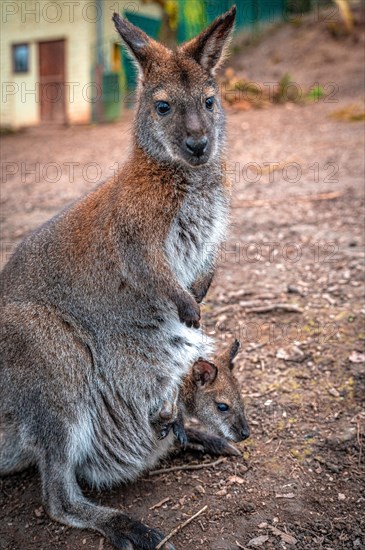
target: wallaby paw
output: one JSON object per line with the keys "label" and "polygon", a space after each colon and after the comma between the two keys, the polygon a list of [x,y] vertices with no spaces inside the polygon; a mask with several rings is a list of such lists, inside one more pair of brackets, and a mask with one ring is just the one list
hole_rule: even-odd
{"label": "wallaby paw", "polygon": [[213,438],[209,441],[203,442],[204,451],[209,454],[213,455],[236,456],[242,456],[239,450],[224,439],[219,437]]}
{"label": "wallaby paw", "polygon": [[188,443],[188,438],[183,424],[179,422],[174,422],[172,426],[174,434],[181,446],[185,448]]}
{"label": "wallaby paw", "polygon": [[192,429],[187,430],[188,443],[187,448],[192,448],[198,445],[202,447],[204,452],[208,454],[220,456],[241,456],[241,452],[234,446],[222,437]]}
{"label": "wallaby paw", "polygon": [[190,304],[183,303],[178,309],[179,318],[181,322],[185,323],[189,328],[193,327],[198,329],[200,326],[200,307],[195,301]]}
{"label": "wallaby paw", "polygon": [[170,423],[171,424],[161,425],[159,427],[159,434],[158,439],[161,440],[167,437],[171,430],[172,424]]}
{"label": "wallaby paw", "polygon": [[192,293],[197,303],[200,304],[203,300],[205,298],[206,294],[203,289],[192,289]]}
{"label": "wallaby paw", "polygon": [[205,453],[213,455],[236,456],[240,456],[241,454],[239,450],[224,439],[223,438],[211,436],[209,440],[199,443],[203,445]]}

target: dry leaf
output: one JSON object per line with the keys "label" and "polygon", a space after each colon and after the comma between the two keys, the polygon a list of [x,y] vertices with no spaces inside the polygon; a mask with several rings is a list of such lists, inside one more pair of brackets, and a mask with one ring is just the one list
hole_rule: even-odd
{"label": "dry leaf", "polygon": [[270,526],[269,528],[274,535],[279,536],[280,536],[282,540],[288,544],[290,544],[295,545],[297,542],[297,540],[292,536],[282,531],[275,527]]}
{"label": "dry leaf", "polygon": [[234,475],[235,476],[230,476],[228,479],[228,484],[232,484],[236,483],[238,484],[242,484],[246,481],[244,479],[238,476]]}
{"label": "dry leaf", "polygon": [[254,538],[250,540],[247,544],[247,546],[251,546],[258,547],[263,545],[269,538],[269,536],[267,535],[261,535],[259,536]]}
{"label": "dry leaf", "polygon": [[197,485],[194,489],[202,495],[204,495],[206,492],[203,486],[201,485]]}
{"label": "dry leaf", "polygon": [[350,362],[355,363],[360,363],[365,362],[365,354],[357,352],[358,351],[352,351],[349,357]]}
{"label": "dry leaf", "polygon": [[286,533],[282,533],[281,536],[282,540],[288,544],[294,545],[297,543],[297,539],[291,535],[290,535]]}

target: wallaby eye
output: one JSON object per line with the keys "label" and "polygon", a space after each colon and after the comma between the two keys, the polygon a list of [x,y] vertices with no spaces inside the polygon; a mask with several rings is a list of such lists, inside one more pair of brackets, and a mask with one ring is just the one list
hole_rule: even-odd
{"label": "wallaby eye", "polygon": [[207,109],[211,111],[213,110],[214,104],[214,97],[210,97],[206,99],[205,104]]}
{"label": "wallaby eye", "polygon": [[166,115],[171,109],[170,104],[164,101],[159,101],[154,105],[156,105],[156,109],[159,115]]}
{"label": "wallaby eye", "polygon": [[227,404],[223,403],[217,403],[217,407],[219,411],[224,412],[228,411],[229,410],[229,406]]}

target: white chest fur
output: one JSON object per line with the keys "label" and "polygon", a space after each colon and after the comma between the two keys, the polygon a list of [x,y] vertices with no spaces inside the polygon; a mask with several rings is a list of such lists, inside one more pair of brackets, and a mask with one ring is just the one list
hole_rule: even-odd
{"label": "white chest fur", "polygon": [[216,188],[210,193],[200,194],[196,191],[188,193],[185,198],[179,213],[174,220],[171,226],[165,245],[166,252],[170,265],[181,285],[187,288],[213,264],[221,243],[224,238],[227,226],[228,212],[227,199],[222,188]]}

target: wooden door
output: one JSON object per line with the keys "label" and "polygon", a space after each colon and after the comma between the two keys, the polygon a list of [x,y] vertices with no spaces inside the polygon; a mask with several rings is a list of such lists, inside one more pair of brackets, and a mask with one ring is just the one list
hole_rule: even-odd
{"label": "wooden door", "polygon": [[40,87],[39,91],[40,97],[40,113],[42,122],[55,123],[66,123],[65,102],[65,40],[56,40],[56,41],[39,42],[39,75]]}

